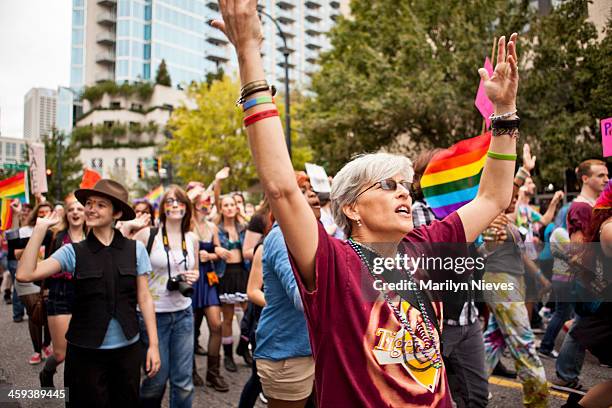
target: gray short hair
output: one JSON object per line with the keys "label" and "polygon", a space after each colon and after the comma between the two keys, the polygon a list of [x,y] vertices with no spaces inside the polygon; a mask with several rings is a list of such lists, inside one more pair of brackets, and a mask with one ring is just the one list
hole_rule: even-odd
{"label": "gray short hair", "polygon": [[412,181],[414,173],[411,160],[406,157],[399,155],[387,153],[374,153],[359,155],[345,165],[336,175],[333,179],[330,196],[331,202],[331,208],[335,223],[344,232],[347,237],[351,235],[351,220],[342,212],[343,207],[354,203],[358,193],[369,185],[378,181],[393,177],[399,173],[407,180]]}

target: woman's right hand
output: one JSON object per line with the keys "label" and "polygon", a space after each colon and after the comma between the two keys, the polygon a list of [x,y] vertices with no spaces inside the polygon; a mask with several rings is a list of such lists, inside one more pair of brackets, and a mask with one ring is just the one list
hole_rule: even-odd
{"label": "woman's right hand", "polygon": [[45,217],[40,217],[36,219],[36,227],[47,229],[59,223],[60,222],[60,218],[57,213],[54,210],[52,213]]}
{"label": "woman's right hand", "polygon": [[231,253],[230,251],[226,249],[221,247],[214,248],[216,253],[222,260],[226,261],[225,260],[229,259]]}
{"label": "woman's right hand", "polygon": [[211,20],[210,24],[223,32],[239,53],[243,51],[252,50],[260,50],[261,45],[263,38],[261,23],[257,10],[257,0],[219,0],[219,4],[223,20]]}
{"label": "woman's right hand", "polygon": [[200,250],[199,252],[199,256],[200,262],[205,262],[209,260],[210,259],[210,255],[208,251],[204,250]]}

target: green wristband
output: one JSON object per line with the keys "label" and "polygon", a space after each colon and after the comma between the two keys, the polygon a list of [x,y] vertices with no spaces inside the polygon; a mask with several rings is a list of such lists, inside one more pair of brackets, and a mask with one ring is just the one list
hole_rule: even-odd
{"label": "green wristband", "polygon": [[512,161],[516,161],[517,157],[517,154],[505,154],[488,151],[487,156],[493,159],[502,160]]}

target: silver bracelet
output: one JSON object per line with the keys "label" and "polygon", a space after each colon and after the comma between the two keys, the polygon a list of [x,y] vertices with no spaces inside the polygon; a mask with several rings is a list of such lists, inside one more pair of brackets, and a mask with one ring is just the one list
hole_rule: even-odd
{"label": "silver bracelet", "polygon": [[515,111],[505,113],[498,115],[490,114],[492,115],[488,118],[493,122],[494,121],[505,119],[517,114],[517,110],[513,110]]}

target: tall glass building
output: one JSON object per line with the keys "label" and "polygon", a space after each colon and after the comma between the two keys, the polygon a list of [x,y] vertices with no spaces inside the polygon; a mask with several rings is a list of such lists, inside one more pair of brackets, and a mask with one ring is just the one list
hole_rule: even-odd
{"label": "tall glass building", "polygon": [[[237,65],[233,49],[222,34],[207,24],[210,19],[219,17],[217,0],[73,0],[71,72],[71,88],[76,89],[105,80],[126,81],[153,80],[162,58],[164,59],[174,85],[202,80],[206,74],[222,68],[227,72],[235,72]],[[324,33],[330,29],[340,14],[340,0],[264,0],[260,2],[266,12],[276,19],[288,42],[287,47],[291,53],[289,61],[290,80],[302,85],[308,82],[309,75],[316,69],[316,60],[320,51],[330,47]],[[265,42],[262,49],[268,80],[280,85],[284,80],[284,48],[276,27],[270,19],[263,17]]]}

